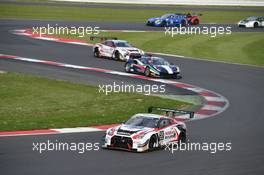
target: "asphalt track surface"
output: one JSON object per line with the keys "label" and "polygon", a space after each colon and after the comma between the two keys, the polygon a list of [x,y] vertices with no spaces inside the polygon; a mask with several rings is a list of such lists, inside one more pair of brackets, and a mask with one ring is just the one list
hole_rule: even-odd
{"label": "asphalt track surface", "polygon": [[[29,28],[36,27],[43,27],[48,28],[48,24],[51,27],[83,27],[99,27],[101,31],[102,30],[121,30],[140,31],[166,31],[164,27],[157,27],[147,26],[143,23],[135,22],[131,23],[127,22],[105,22],[83,21],[52,21],[46,20],[48,21],[32,20],[24,20],[4,19],[0,19],[0,24],[4,26],[13,26],[20,27],[16,29],[23,29],[23,27]],[[192,27],[201,27],[201,31],[202,31],[202,27],[206,27],[210,29],[212,27],[221,27],[225,28],[230,27],[232,32],[264,32],[264,27],[256,28],[240,28],[235,24],[201,24],[197,26],[189,26]]]}
{"label": "asphalt track surface", "polygon": [[[232,142],[232,150],[227,152],[221,151],[214,154],[204,151],[178,151],[173,154],[163,150],[140,154],[108,150],[88,151],[83,154],[68,151],[39,153],[32,150],[32,142],[60,141],[65,142],[101,142],[102,132],[53,135],[10,137],[0,138],[0,169],[5,175],[14,174],[94,174],[124,175],[141,174],[207,174],[264,174],[264,152],[263,148],[264,144],[263,136],[264,110],[263,106],[264,102],[264,69],[255,67],[220,63],[178,58],[166,57],[169,61],[180,65],[185,76],[181,81],[199,86],[220,93],[229,100],[230,106],[225,112],[211,118],[188,123],[190,142]],[[121,71],[124,63],[108,60],[92,58],[91,47],[73,45],[32,39],[24,36],[18,36],[11,34],[8,30],[31,27],[31,24],[12,22],[10,23],[0,23],[0,53],[32,58],[50,60],[78,65],[98,67]],[[132,80],[125,77],[111,76],[99,73],[76,71],[49,66],[45,66],[14,61],[0,60],[0,70],[6,70],[40,75],[69,80],[91,84],[106,83],[114,80],[135,83],[149,83],[142,80]],[[179,90],[178,94],[187,93]]]}
{"label": "asphalt track surface", "polygon": [[107,8],[122,9],[128,9],[132,10],[134,9],[155,10],[175,10],[175,12],[180,10],[181,11],[193,12],[208,11],[218,11],[222,12],[229,11],[238,11],[257,12],[264,12],[264,8],[248,7],[220,7],[222,6],[214,7],[201,7],[203,6],[197,7],[185,6],[165,5],[161,6],[155,5],[157,6],[145,5],[138,5],[128,4],[130,5],[119,4],[89,3],[84,3],[64,2],[58,2],[54,1],[48,2],[21,2],[13,0],[0,0],[1,5],[2,4],[10,4],[19,5],[30,6],[28,5],[37,6],[41,6],[62,7],[71,7],[92,8],[104,8],[109,9]]}

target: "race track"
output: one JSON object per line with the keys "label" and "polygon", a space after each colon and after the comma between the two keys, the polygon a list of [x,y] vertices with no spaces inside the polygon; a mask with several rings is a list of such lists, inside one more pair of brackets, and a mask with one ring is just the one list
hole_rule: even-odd
{"label": "race track", "polygon": [[[102,22],[86,21],[82,22],[72,21],[53,21],[25,20],[1,19],[0,19],[0,24],[6,26],[12,26],[14,25],[18,27],[21,26],[20,28],[15,28],[18,29],[24,29],[23,27],[31,28],[34,27],[48,27],[48,23],[51,27],[59,26],[60,27],[80,27],[78,26],[85,27],[100,27],[100,30],[120,30],[141,31],[162,31],[166,32],[164,27],[157,27],[147,26],[143,23],[137,22],[132,23],[130,22]],[[208,28],[215,27],[222,27],[224,28],[231,27],[231,32],[264,32],[264,28],[263,27],[257,28],[240,28],[235,24],[201,24],[197,26],[189,26],[192,27],[198,27],[202,29],[204,27]],[[23,24],[27,24],[26,26]]]}
{"label": "race track", "polygon": [[[193,84],[222,94],[229,100],[230,106],[225,112],[212,118],[188,123],[190,134],[190,142],[232,142],[232,150],[228,152],[219,152],[215,154],[200,151],[178,152],[172,154],[163,150],[141,154],[130,153],[122,151],[112,151],[106,150],[92,151],[81,154],[74,152],[49,152],[41,154],[32,151],[32,141],[58,140],[70,142],[99,142],[103,133],[99,132],[93,133],[83,133],[35,136],[5,137],[0,137],[0,169],[5,175],[14,174],[23,174],[27,175],[36,174],[107,174],[111,175],[148,174],[154,175],[159,174],[216,174],[263,174],[264,150],[263,132],[264,114],[264,90],[264,69],[254,67],[178,58],[166,57],[170,62],[179,64],[184,74],[183,82]],[[36,40],[23,36],[12,35],[9,31],[15,29],[29,28],[33,25],[39,25],[39,21],[26,22],[13,20],[0,23],[0,53],[39,59],[45,58],[47,60],[57,61],[65,63],[123,71],[123,63],[104,59],[95,59],[92,55],[90,47]],[[0,70],[28,73],[90,84],[106,83],[114,80],[135,83],[149,83],[144,80],[129,79],[125,77],[65,69],[51,66],[46,66],[16,61],[0,60]],[[178,94],[188,93],[179,90]]]}

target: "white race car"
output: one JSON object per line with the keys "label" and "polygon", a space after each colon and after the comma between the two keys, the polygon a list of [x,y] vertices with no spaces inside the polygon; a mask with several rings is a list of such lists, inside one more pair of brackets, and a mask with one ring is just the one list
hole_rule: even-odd
{"label": "white race car", "polygon": [[264,25],[264,17],[261,17],[254,16],[250,17],[246,18],[248,19],[244,19],[238,22],[238,26],[241,27],[252,28],[263,27]]}
{"label": "white race car", "polygon": [[106,57],[111,58],[117,60],[127,61],[130,57],[138,58],[144,55],[144,51],[141,50],[132,46],[131,44],[126,41],[122,40],[106,40],[106,41],[94,45],[93,48],[93,52],[95,57]]}
{"label": "white race car", "polygon": [[[173,109],[154,107],[149,107],[149,113],[139,114],[134,115],[127,121],[123,124],[110,128],[106,132],[106,134],[103,140],[104,142],[102,146],[103,148],[116,149],[121,149],[131,151],[139,152],[150,151],[155,149],[164,147],[179,142],[179,141],[184,142],[186,141],[187,131],[185,123],[177,120],[176,114],[180,114],[181,117],[186,117],[186,115],[190,118],[194,117],[194,112]],[[164,112],[167,115],[150,114],[153,110]]]}

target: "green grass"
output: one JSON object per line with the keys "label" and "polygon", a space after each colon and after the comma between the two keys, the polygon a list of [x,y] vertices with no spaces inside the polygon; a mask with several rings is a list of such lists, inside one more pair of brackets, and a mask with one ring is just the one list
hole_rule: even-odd
{"label": "green grass", "polygon": [[146,112],[148,106],[162,106],[178,108],[183,108],[190,107],[191,104],[158,97],[141,95],[142,94],[122,93],[114,93],[107,95],[98,92],[98,87],[76,84],[67,82],[20,74],[10,73],[1,73],[0,78],[0,131],[37,129],[44,128],[49,128],[72,127],[119,123],[135,113]]}
{"label": "green grass", "polygon": [[50,4],[55,4],[62,5],[66,3],[69,4],[81,4],[79,5],[86,4],[99,4],[103,5],[107,4],[109,5],[113,5],[132,6],[130,5],[136,6],[140,6],[161,7],[168,7],[177,9],[178,7],[189,8],[205,8],[203,7],[210,8],[217,8],[221,7],[226,8],[234,8],[241,9],[246,8],[259,9],[263,9],[263,7],[261,6],[234,6],[214,5],[194,5],[196,6],[190,5],[175,5],[157,4],[145,4],[139,3],[141,4],[136,4],[116,3],[109,3],[91,2],[65,2],[45,0],[15,0],[13,1],[20,2],[26,2],[24,3],[31,2],[40,2]]}
{"label": "green grass", "polygon": [[[255,32],[247,33],[239,33],[237,32],[230,35],[219,35],[214,38],[207,35],[175,35],[173,38],[165,35],[163,32],[156,32],[134,33],[124,33],[120,32],[108,33],[100,33],[101,36],[112,36],[127,40],[137,47],[149,52],[157,52],[170,54],[183,55],[189,57],[230,62],[235,63],[247,64],[260,66],[264,66],[264,52],[263,48],[264,42],[264,34]],[[82,39],[88,42],[94,43],[99,41],[90,41],[88,36],[83,38],[73,35],[59,35],[59,37],[70,38],[75,38]]]}
{"label": "green grass", "polygon": [[[140,22],[145,23],[148,18],[153,17],[160,16],[166,13],[174,13],[174,10],[147,10],[137,9],[139,10],[131,9],[125,9],[103,8],[89,8],[69,7],[37,6],[29,5],[25,6],[8,4],[0,4],[0,18],[17,19],[28,19],[51,20],[67,20],[90,21],[104,21],[127,22]],[[207,11],[203,12],[202,21],[204,23],[235,23],[240,20],[249,16],[264,16],[264,13],[255,12],[251,12],[243,11],[245,12],[233,11],[220,12],[218,11]]]}

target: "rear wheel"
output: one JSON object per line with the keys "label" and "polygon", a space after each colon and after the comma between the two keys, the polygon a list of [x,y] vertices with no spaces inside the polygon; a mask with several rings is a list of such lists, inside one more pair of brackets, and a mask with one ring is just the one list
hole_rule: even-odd
{"label": "rear wheel", "polygon": [[94,51],[94,57],[100,58],[100,52],[98,48],[95,48]]}
{"label": "rear wheel", "polygon": [[164,21],[162,21],[160,25],[162,27],[168,26],[168,24]]}
{"label": "rear wheel", "polygon": [[178,75],[180,74],[176,75],[175,79],[182,79],[182,75]]}
{"label": "rear wheel", "polygon": [[258,27],[258,23],[256,21],[254,24],[254,28],[257,28]]}
{"label": "rear wheel", "polygon": [[199,24],[199,20],[197,19],[196,18],[193,22],[193,25],[198,25]]}

